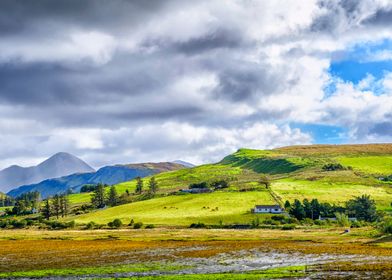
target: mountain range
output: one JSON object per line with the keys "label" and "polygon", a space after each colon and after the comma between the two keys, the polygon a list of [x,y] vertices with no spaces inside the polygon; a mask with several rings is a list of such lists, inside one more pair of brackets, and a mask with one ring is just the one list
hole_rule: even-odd
{"label": "mountain range", "polygon": [[95,170],[84,161],[68,153],[60,152],[47,159],[36,166],[26,167],[22,167],[17,165],[13,165],[0,171],[0,192],[7,192],[12,189],[19,186],[24,185],[38,183],[47,179],[65,176],[76,173],[94,172]]}
{"label": "mountain range", "polygon": [[91,172],[77,173],[57,178],[50,178],[34,184],[28,184],[20,186],[8,192],[7,195],[14,197],[16,197],[27,192],[37,191],[41,193],[41,197],[44,198],[56,194],[63,193],[69,190],[73,192],[79,192],[81,187],[88,184],[97,184],[99,183],[111,185],[131,180],[137,177],[144,177],[163,172],[177,170],[185,168],[191,164],[184,162],[181,164],[173,162],[161,162],[159,163],[144,163],[107,166],[101,168],[95,172]]}

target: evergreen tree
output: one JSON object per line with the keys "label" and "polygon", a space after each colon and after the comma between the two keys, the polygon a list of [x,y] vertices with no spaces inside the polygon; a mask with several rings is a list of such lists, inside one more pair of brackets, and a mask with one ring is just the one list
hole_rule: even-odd
{"label": "evergreen tree", "polygon": [[59,195],[58,194],[54,195],[54,196],[52,200],[53,209],[53,213],[56,217],[58,219],[61,213],[61,200]]}
{"label": "evergreen tree", "polygon": [[154,175],[149,181],[149,191],[151,194],[155,194],[157,192],[158,188],[157,180],[156,182]]}
{"label": "evergreen tree", "polygon": [[285,210],[288,211],[291,207],[291,205],[289,201],[287,199],[284,205]]}
{"label": "evergreen tree", "polygon": [[113,206],[117,205],[119,200],[119,197],[116,190],[115,186],[111,186],[109,193],[108,200],[108,205]]}
{"label": "evergreen tree", "polygon": [[65,194],[64,194],[60,196],[60,212],[62,217],[64,217],[68,215],[69,209],[69,203],[68,196]]}
{"label": "evergreen tree", "polygon": [[51,214],[52,210],[51,212],[51,207],[49,199],[46,199],[44,205],[43,209],[40,211],[42,211],[42,215],[48,220],[49,220],[52,213]]}
{"label": "evergreen tree", "polygon": [[295,199],[294,204],[292,205],[289,213],[299,220],[303,220],[301,219],[305,218],[305,211],[301,203],[298,199]]}
{"label": "evergreen tree", "polygon": [[95,208],[103,208],[105,205],[105,190],[103,185],[102,184],[98,184],[98,185],[94,191],[91,198],[91,202]]}
{"label": "evergreen tree", "polygon": [[143,179],[142,181],[141,177],[137,177],[136,180],[137,181],[136,184],[136,192],[137,194],[141,194],[142,193],[143,185]]}
{"label": "evergreen tree", "polygon": [[349,213],[355,215],[356,218],[360,220],[364,220],[369,222],[373,222],[377,219],[376,206],[375,201],[368,195],[362,195],[362,196],[354,198],[355,199],[350,200],[346,203],[347,209]]}
{"label": "evergreen tree", "polygon": [[312,219],[318,219],[321,213],[321,207],[319,201],[316,199],[312,199],[311,203],[312,213]]}
{"label": "evergreen tree", "polygon": [[313,210],[311,204],[308,199],[305,198],[303,201],[303,206],[305,213],[306,218],[310,218],[313,219]]}

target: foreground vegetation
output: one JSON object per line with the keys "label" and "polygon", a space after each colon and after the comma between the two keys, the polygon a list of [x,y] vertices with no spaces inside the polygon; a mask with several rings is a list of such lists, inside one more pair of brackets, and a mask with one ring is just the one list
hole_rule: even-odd
{"label": "foreground vegetation", "polygon": [[[392,249],[390,240],[380,237],[377,232],[370,228],[353,229],[350,233],[342,234],[342,229],[313,229],[309,228],[290,231],[256,229],[243,231],[224,229],[162,229],[128,230],[47,231],[43,230],[26,230],[0,231],[0,259],[0,278],[32,278],[74,276],[78,277],[113,278],[136,276],[148,279],[154,275],[155,279],[204,279],[222,279],[222,277],[231,277],[235,279],[260,279],[260,277],[273,278],[307,276],[325,271],[333,271],[338,267],[349,272],[366,270],[371,273],[392,273],[391,265]],[[228,261],[233,258],[243,258],[242,252],[246,252],[248,258],[253,255],[267,256],[273,259],[274,254],[287,254],[287,262],[291,259],[290,254],[296,254],[296,258],[304,258],[301,265],[288,265],[284,264],[272,269],[267,267],[262,269],[257,267],[244,271],[233,271],[229,273],[218,270],[214,272],[208,269],[215,266],[219,268],[219,263]],[[359,257],[364,255],[373,258],[371,264],[363,261],[350,265],[345,262],[346,256]],[[330,256],[335,260],[333,268],[322,260],[317,261],[317,256]],[[209,264],[204,272],[194,274],[193,269],[201,267],[203,262]],[[180,272],[186,275],[172,275]],[[229,263],[222,266],[226,267]]]}

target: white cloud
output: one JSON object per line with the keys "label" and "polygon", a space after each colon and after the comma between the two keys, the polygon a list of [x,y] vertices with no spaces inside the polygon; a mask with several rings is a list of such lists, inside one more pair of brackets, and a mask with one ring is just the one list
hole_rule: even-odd
{"label": "white cloud", "polygon": [[[358,44],[368,45],[383,40],[392,40],[392,31],[389,25],[370,25],[366,20],[376,16],[381,8],[390,7],[390,1],[365,0],[361,1],[328,1],[321,5],[319,1],[274,1],[231,1],[222,5],[221,1],[204,1],[171,3],[148,16],[130,14],[123,18],[111,18],[112,24],[102,20],[85,18],[74,22],[57,22],[58,33],[41,32],[50,20],[35,20],[31,26],[41,26],[36,40],[34,30],[28,36],[23,32],[0,37],[0,48],[1,79],[0,98],[0,127],[3,143],[0,148],[0,166],[15,161],[30,163],[59,151],[73,152],[96,166],[117,162],[152,161],[182,159],[197,163],[215,161],[240,147],[269,148],[285,145],[309,143],[313,141],[310,135],[290,127],[291,123],[335,125],[347,129],[349,141],[392,141],[392,137],[386,130],[392,119],[392,75],[387,73],[381,80],[369,75],[357,84],[342,81],[328,73],[333,60],[342,59]],[[392,56],[389,50],[368,53],[364,59],[370,61],[390,60]],[[53,64],[62,69],[59,73],[40,69]],[[325,94],[325,87],[329,84],[336,86],[336,92]],[[12,67],[7,77],[7,67],[16,64],[17,71]],[[110,10],[102,12],[106,18],[111,16]],[[25,88],[17,86],[26,82]]]}
{"label": "white cloud", "polygon": [[111,58],[112,54],[116,47],[115,39],[111,36],[102,32],[92,31],[73,31],[61,37],[49,37],[39,41],[32,41],[28,38],[25,42],[25,38],[12,38],[8,40],[0,41],[0,61],[4,62],[11,61],[17,61],[30,63],[33,62],[79,62],[84,60],[99,65],[107,63]]}

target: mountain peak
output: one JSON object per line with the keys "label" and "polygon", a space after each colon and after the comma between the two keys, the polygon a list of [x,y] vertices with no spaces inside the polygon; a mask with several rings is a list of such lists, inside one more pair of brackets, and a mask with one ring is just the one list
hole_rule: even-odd
{"label": "mountain peak", "polygon": [[77,173],[93,172],[95,170],[82,160],[72,154],[64,152],[58,152],[36,166],[24,168],[19,166],[12,166],[0,171],[0,185],[2,188],[0,191],[7,191],[18,186],[37,183],[47,179],[65,176]]}

